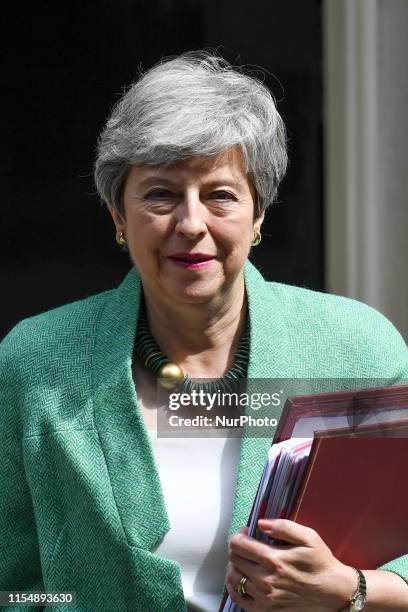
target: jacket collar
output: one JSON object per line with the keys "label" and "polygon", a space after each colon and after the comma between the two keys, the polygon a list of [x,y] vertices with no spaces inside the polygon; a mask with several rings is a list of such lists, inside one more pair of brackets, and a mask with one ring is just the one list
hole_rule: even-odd
{"label": "jacket collar", "polygon": [[[98,432],[116,503],[127,543],[131,546],[152,549],[158,544],[170,527],[159,476],[147,430],[138,405],[131,371],[132,355],[141,291],[141,281],[136,269],[132,268],[119,286],[109,294],[97,326],[96,343],[93,358],[93,390],[95,426]],[[251,345],[248,372],[248,379],[281,377],[289,374],[281,369],[286,351],[282,334],[282,314],[278,299],[255,267],[248,261],[245,267],[245,282],[248,300],[251,331]],[[241,443],[235,498],[230,533],[234,532],[241,526],[245,525],[273,436],[273,430],[270,437],[254,438],[244,433]]]}
{"label": "jacket collar", "polygon": [[[258,393],[260,389],[257,379],[271,379],[289,376],[286,342],[286,334],[283,334],[284,320],[281,304],[275,292],[270,290],[274,285],[266,282],[260,273],[251,262],[247,261],[245,268],[245,283],[249,309],[250,325],[250,354],[248,368],[248,382],[247,393]],[[254,437],[251,433],[249,428],[245,428],[242,437],[232,518],[230,528],[230,535],[236,532],[238,528],[246,525],[252,505],[272,441],[274,431],[262,437]],[[279,420],[282,405],[276,411],[274,416]]]}

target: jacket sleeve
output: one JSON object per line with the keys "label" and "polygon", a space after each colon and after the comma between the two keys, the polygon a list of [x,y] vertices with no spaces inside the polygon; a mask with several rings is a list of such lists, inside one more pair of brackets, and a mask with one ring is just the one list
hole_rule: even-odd
{"label": "jacket sleeve", "polygon": [[378,568],[379,569],[393,572],[400,576],[408,585],[408,555],[404,555],[387,563]]}
{"label": "jacket sleeve", "polygon": [[[43,584],[35,518],[31,496],[25,474],[22,451],[22,421],[20,403],[24,387],[23,380],[17,374],[19,346],[17,325],[0,344],[0,591],[43,591]],[[39,606],[24,606],[14,605],[3,609],[18,610],[39,610]],[[27,371],[26,376],[31,376]]]}

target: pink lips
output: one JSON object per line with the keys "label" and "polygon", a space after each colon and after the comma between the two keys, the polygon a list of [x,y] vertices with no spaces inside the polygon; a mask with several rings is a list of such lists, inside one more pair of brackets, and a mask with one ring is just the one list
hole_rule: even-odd
{"label": "pink lips", "polygon": [[198,269],[206,267],[216,258],[214,256],[201,253],[177,253],[168,257],[168,259],[176,265],[180,267],[192,269]]}

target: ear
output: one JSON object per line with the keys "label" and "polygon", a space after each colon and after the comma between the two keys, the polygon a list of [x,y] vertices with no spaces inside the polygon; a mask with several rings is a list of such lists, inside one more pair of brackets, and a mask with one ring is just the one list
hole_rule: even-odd
{"label": "ear", "polygon": [[108,209],[112,217],[114,223],[118,232],[124,230],[126,226],[126,222],[124,217],[112,206],[108,204]]}
{"label": "ear", "polygon": [[265,211],[262,211],[261,215],[255,220],[253,226],[254,232],[260,232],[260,229],[263,222],[264,221]]}

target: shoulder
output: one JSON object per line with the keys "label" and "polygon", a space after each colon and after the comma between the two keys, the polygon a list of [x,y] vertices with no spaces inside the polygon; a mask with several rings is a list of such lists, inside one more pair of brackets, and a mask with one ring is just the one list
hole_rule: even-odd
{"label": "shoulder", "polygon": [[[282,307],[287,325],[291,333],[327,348],[347,362],[351,363],[353,359],[366,366],[366,373],[371,376],[387,376],[399,378],[408,378],[408,348],[406,342],[392,323],[377,310],[357,300],[298,287],[273,282],[267,284],[267,290]],[[361,374],[365,373],[364,366]]]}
{"label": "shoulder", "polygon": [[372,330],[373,326],[380,326],[382,333],[394,335],[398,332],[392,323],[376,309],[360,301],[346,297],[316,291],[305,288],[278,283],[268,282],[268,290],[275,296],[289,309],[293,317],[303,323],[307,322],[318,327],[323,325],[337,326],[341,325],[348,330],[353,330],[354,333],[364,333]]}
{"label": "shoulder", "polygon": [[347,323],[352,325],[358,322],[360,326],[365,321],[367,325],[379,322],[390,330],[395,329],[391,322],[378,311],[364,303],[347,297],[330,294],[296,286],[287,285],[281,283],[267,282],[268,290],[289,308],[292,315],[298,316],[300,320],[308,320],[311,322],[322,319],[326,323],[332,324]]}
{"label": "shoulder", "polygon": [[83,346],[91,340],[101,311],[114,290],[109,290],[52,309],[21,321],[10,331],[0,344],[0,366],[20,364],[24,369],[31,368],[35,370],[53,355],[55,359],[57,355],[79,352]]}
{"label": "shoulder", "polygon": [[14,327],[0,344],[0,385],[2,392],[0,399],[0,418],[3,424],[7,422],[10,433],[16,425],[27,434],[40,431],[48,431],[56,426],[82,427],[86,425],[90,418],[86,408],[91,386],[91,366],[97,326],[103,309],[113,290],[109,290],[50,310],[23,320]]}

